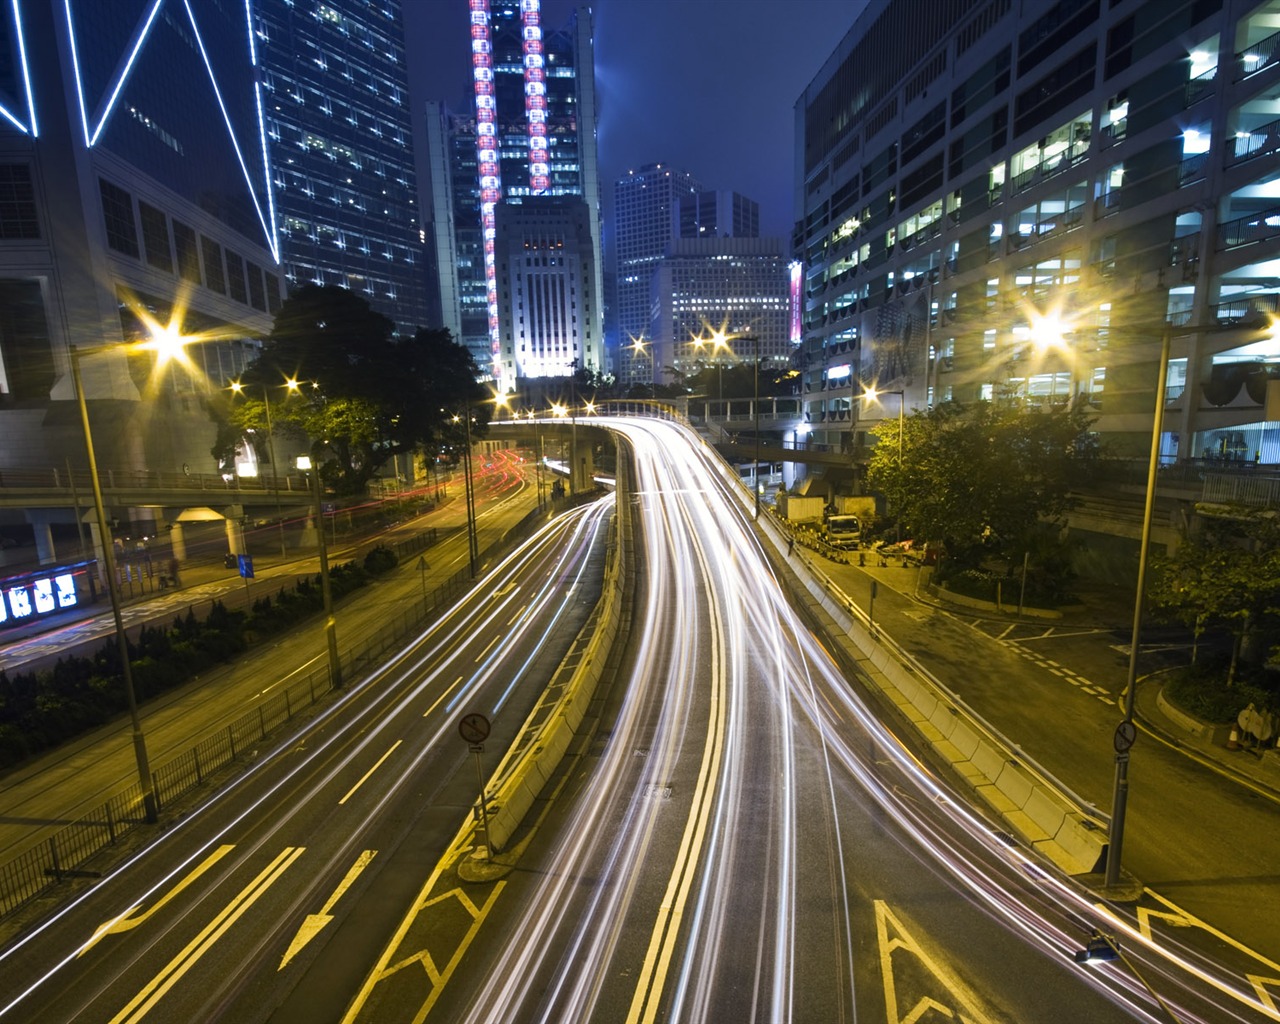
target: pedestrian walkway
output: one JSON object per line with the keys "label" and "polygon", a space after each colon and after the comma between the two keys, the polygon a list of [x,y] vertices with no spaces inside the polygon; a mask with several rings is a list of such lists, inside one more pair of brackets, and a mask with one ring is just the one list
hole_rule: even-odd
{"label": "pedestrian walkway", "polygon": [[[1135,700],[1135,717],[1140,727],[1151,736],[1199,763],[1244,784],[1265,790],[1280,800],[1280,750],[1271,744],[1261,749],[1242,744],[1240,749],[1228,749],[1225,739],[1226,728],[1215,729],[1177,710],[1163,696],[1163,680],[1159,673],[1139,679]],[[882,559],[877,551],[865,550],[865,563],[861,563],[854,552],[848,563],[879,587],[887,587],[914,601],[959,615],[983,615],[1013,623],[1046,624],[1046,620],[1033,614],[1017,615],[1016,609],[977,608],[949,601],[927,585],[931,568],[893,554]],[[1063,609],[1056,623],[1108,630],[1127,641],[1132,631],[1133,595],[1121,588],[1083,581],[1076,588],[1080,604]],[[839,563],[828,562],[820,552],[805,551],[806,559],[819,573]],[[867,593],[849,595],[864,606],[870,589]]]}

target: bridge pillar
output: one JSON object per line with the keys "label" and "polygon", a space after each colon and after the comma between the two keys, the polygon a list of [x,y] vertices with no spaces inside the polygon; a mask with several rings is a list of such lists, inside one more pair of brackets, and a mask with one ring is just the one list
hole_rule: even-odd
{"label": "bridge pillar", "polygon": [[583,444],[573,454],[573,460],[570,465],[571,481],[571,493],[578,494],[594,489],[594,460],[591,445]]}
{"label": "bridge pillar", "polygon": [[170,527],[170,541],[172,552],[172,557],[179,562],[185,562],[187,555],[183,523],[175,520]]}
{"label": "bridge pillar", "polygon": [[228,517],[225,521],[225,530],[227,538],[229,554],[238,555],[246,553],[243,531],[238,520]]}
{"label": "bridge pillar", "polygon": [[58,561],[49,520],[41,516],[33,516],[29,511],[27,517],[33,531],[38,561],[41,565],[54,563]]}

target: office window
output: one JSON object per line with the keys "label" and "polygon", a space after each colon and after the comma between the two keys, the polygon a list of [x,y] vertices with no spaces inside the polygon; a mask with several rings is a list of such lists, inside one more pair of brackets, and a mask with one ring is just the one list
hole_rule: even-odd
{"label": "office window", "polygon": [[30,169],[27,164],[0,164],[0,239],[40,239],[40,231]]}
{"label": "office window", "polygon": [[226,294],[226,283],[222,260],[222,249],[218,243],[202,235],[201,244],[207,288],[222,294]]}
{"label": "office window", "polygon": [[244,262],[241,256],[231,250],[225,250],[228,291],[230,298],[247,305],[248,299],[245,283]]}
{"label": "office window", "polygon": [[176,220],[173,223],[173,235],[179,276],[184,280],[197,284],[201,284],[201,277],[196,235],[192,228]]}
{"label": "office window", "polygon": [[173,273],[173,262],[169,239],[167,221],[164,213],[144,202],[139,201],[139,216],[141,224],[143,245],[146,263],[151,266],[169,273]]}
{"label": "office window", "polygon": [[265,312],[267,307],[263,279],[262,269],[254,263],[246,261],[246,270],[247,274],[250,304],[254,308]]}
{"label": "office window", "polygon": [[110,248],[118,252],[137,258],[139,254],[137,233],[133,215],[132,196],[126,191],[104,179],[100,179],[100,190],[108,244]]}

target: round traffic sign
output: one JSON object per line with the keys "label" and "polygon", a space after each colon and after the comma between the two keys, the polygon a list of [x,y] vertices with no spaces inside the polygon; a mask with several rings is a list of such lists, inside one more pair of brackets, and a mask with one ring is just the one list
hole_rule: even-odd
{"label": "round traffic sign", "polygon": [[1132,747],[1136,738],[1136,725],[1130,720],[1126,719],[1120,722],[1116,729],[1113,739],[1114,750],[1118,753],[1124,753]]}
{"label": "round traffic sign", "polygon": [[483,742],[488,736],[490,732],[490,724],[487,718],[482,714],[473,712],[463,715],[459,721],[458,728],[461,738],[469,744],[478,744]]}

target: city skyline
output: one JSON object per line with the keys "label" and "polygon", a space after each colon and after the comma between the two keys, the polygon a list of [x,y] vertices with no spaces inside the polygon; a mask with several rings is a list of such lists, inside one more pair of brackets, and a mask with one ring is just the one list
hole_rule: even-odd
{"label": "city skyline", "polygon": [[[604,0],[586,6],[558,0],[543,0],[543,25],[560,25],[578,5],[590,7],[593,15],[599,112],[599,146],[606,242],[611,232],[612,183],[629,170],[655,161],[680,166],[704,180],[755,198],[761,205],[761,235],[789,239],[792,232],[793,105],[828,57],[831,47],[851,26],[866,0],[807,0],[785,5],[786,18],[775,17],[783,6],[773,0],[693,0]],[[460,112],[470,109],[470,69],[465,45],[467,9],[465,0],[426,3],[410,0],[404,4],[411,88],[417,113],[428,100],[441,100]],[[744,61],[764,63],[768,73],[740,74]]]}

